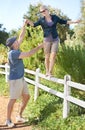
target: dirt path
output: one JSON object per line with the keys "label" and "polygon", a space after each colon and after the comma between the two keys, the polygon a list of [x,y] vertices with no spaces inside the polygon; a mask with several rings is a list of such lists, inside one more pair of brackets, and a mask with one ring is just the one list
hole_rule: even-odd
{"label": "dirt path", "polygon": [[[0,96],[0,130],[32,130],[32,126],[26,126],[26,124],[21,124],[23,123],[18,124],[17,123],[15,128],[8,128],[8,127],[4,125],[6,118],[6,111],[8,100],[9,100],[8,97],[6,97]],[[15,118],[17,111],[18,103],[16,103],[14,107],[14,109],[12,115],[13,119],[12,117],[13,122],[15,122]]]}

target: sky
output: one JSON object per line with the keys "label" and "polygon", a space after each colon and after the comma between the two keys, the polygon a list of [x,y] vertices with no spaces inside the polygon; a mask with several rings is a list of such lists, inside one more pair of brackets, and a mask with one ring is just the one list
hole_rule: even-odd
{"label": "sky", "polygon": [[80,15],[81,5],[81,0],[0,0],[0,24],[3,24],[3,27],[6,28],[6,31],[9,32],[13,29],[17,30],[17,29],[21,27],[23,23],[23,17],[25,13],[26,15],[27,10],[28,12],[29,6],[30,4],[35,5],[36,5],[41,2],[43,2],[41,3],[48,6],[49,4],[52,8],[59,9],[64,13],[62,14],[64,14],[72,20],[76,20],[79,19]]}

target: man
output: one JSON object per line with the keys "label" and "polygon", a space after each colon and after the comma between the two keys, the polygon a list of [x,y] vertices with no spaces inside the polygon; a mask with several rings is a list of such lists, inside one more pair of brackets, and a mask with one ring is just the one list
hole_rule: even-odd
{"label": "man", "polygon": [[10,92],[10,98],[7,109],[7,116],[6,125],[9,127],[14,127],[14,122],[13,124],[11,120],[11,116],[13,108],[13,107],[15,103],[18,98],[22,97],[22,104],[20,109],[19,114],[17,117],[17,121],[22,122],[20,121],[25,122],[25,120],[22,116],[22,114],[27,104],[29,99],[30,99],[30,97],[27,87],[27,85],[24,79],[24,69],[23,60],[21,59],[32,56],[34,53],[43,47],[43,44],[41,44],[35,48],[30,51],[26,52],[21,52],[19,49],[19,47],[23,40],[25,33],[25,29],[26,31],[25,27],[27,24],[27,20],[25,21],[20,34],[19,37],[18,41],[16,37],[14,37],[8,38],[6,42],[6,47],[7,45],[10,49],[9,54],[8,52],[8,57],[10,68],[9,80]]}

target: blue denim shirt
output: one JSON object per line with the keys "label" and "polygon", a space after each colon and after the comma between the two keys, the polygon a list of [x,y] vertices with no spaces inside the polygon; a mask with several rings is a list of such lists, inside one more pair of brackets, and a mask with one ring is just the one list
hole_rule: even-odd
{"label": "blue denim shirt", "polygon": [[24,75],[24,65],[22,59],[20,59],[18,58],[21,52],[18,50],[11,50],[10,52],[9,50],[8,56],[10,68],[9,80],[14,80],[22,78]]}
{"label": "blue denim shirt", "polygon": [[53,39],[57,38],[58,35],[56,27],[57,25],[57,23],[63,24],[67,24],[67,20],[64,20],[55,15],[51,15],[52,20],[53,22],[52,26],[49,26],[46,20],[45,21],[45,17],[41,18],[36,22],[34,22],[34,27],[41,25],[42,28],[44,33],[44,37],[47,37],[51,34],[53,38]]}

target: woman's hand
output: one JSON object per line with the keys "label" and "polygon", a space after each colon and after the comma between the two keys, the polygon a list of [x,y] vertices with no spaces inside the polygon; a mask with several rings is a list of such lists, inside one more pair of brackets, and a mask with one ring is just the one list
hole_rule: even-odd
{"label": "woman's hand", "polygon": [[34,26],[33,22],[28,19],[27,20],[27,25]]}
{"label": "woman's hand", "polygon": [[79,20],[73,21],[67,21],[67,24],[71,24],[80,23],[81,22],[80,18]]}

